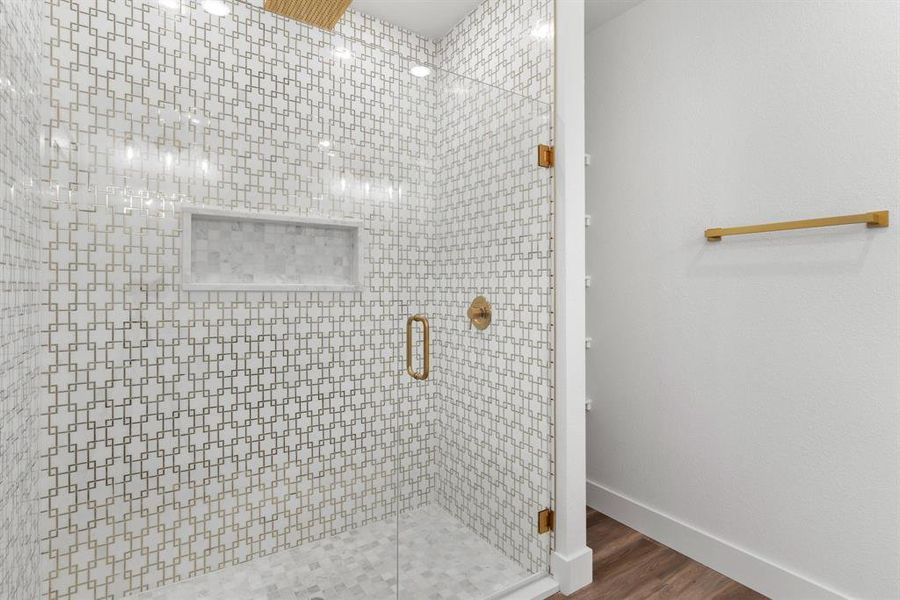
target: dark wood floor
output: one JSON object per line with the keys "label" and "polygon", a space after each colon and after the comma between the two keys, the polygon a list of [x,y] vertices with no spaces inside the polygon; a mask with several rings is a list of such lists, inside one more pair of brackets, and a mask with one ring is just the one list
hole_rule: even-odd
{"label": "dark wood floor", "polygon": [[642,600],[646,599],[713,600],[764,600],[764,596],[681,554],[594,510],[589,508],[587,518],[587,543],[593,549],[593,584],[570,596],[556,595],[550,600]]}

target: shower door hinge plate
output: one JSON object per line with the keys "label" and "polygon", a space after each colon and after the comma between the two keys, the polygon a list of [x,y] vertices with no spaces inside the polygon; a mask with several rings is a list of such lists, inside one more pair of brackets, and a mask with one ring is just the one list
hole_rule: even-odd
{"label": "shower door hinge plate", "polygon": [[542,144],[538,146],[538,164],[540,167],[549,168],[554,166],[555,158],[555,151],[553,146],[545,145]]}
{"label": "shower door hinge plate", "polygon": [[555,512],[548,508],[538,512],[537,525],[538,533],[541,534],[553,531],[555,526]]}

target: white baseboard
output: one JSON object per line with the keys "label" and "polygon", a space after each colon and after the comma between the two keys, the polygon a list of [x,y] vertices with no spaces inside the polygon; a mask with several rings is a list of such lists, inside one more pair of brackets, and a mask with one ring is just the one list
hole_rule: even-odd
{"label": "white baseboard", "polygon": [[684,523],[594,482],[587,481],[587,505],[661,543],[767,596],[781,600],[844,600],[844,596],[835,591]]}
{"label": "white baseboard", "polygon": [[571,594],[585,586],[591,583],[593,570],[592,550],[585,545],[582,549],[571,555],[564,555],[554,551],[551,555],[550,564],[551,573],[559,585],[559,591],[566,595]]}

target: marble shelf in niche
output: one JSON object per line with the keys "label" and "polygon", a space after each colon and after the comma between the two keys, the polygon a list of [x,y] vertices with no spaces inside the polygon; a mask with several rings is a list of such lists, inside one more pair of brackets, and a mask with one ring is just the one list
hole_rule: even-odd
{"label": "marble shelf in niche", "polygon": [[366,244],[363,223],[358,221],[277,213],[250,213],[189,206],[182,209],[182,288],[188,290],[339,291],[355,292],[363,289]]}

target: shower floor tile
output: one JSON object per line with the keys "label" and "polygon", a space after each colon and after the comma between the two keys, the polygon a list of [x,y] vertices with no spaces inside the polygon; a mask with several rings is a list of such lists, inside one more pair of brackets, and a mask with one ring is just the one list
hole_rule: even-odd
{"label": "shower floor tile", "polygon": [[[396,598],[397,533],[395,519],[387,519],[354,530],[189,580],[132,596],[136,600],[358,600],[362,599],[387,600]],[[438,506],[427,506],[400,516],[400,599],[405,600],[481,600],[526,578],[529,573],[495,549]]]}

